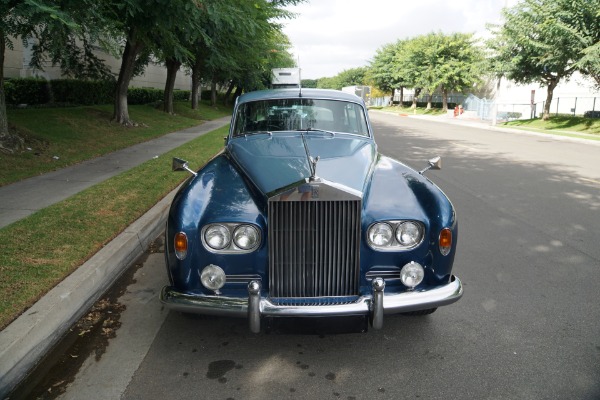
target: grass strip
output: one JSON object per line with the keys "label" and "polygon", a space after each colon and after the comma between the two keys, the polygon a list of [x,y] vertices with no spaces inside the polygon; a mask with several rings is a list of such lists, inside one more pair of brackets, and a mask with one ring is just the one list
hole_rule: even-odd
{"label": "grass strip", "polygon": [[550,119],[545,121],[541,119],[516,120],[504,123],[498,126],[503,126],[520,129],[563,136],[582,138],[592,140],[600,140],[600,119],[585,118],[574,116],[551,116]]}
{"label": "grass strip", "polygon": [[189,160],[191,168],[199,168],[223,147],[223,137],[227,135],[228,127],[223,127],[204,135],[152,160],[101,183],[0,230],[0,242],[2,246],[0,257],[0,331],[100,249],[151,208],[185,179],[188,175],[171,172],[171,158],[176,156]]}
{"label": "grass strip", "polygon": [[198,125],[203,121],[231,115],[231,107],[211,107],[207,102],[200,102],[198,110],[192,110],[189,102],[175,102],[175,115],[169,115],[149,105],[129,105],[130,116],[137,126],[133,127],[126,127],[110,122],[113,105],[59,108],[8,109],[8,116],[11,127],[25,137],[25,150],[11,154],[0,153],[0,186],[65,167],[152,139],[168,133]]}

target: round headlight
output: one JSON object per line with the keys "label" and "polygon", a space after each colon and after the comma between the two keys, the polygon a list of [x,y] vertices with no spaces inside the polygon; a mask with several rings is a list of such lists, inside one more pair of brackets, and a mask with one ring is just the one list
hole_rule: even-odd
{"label": "round headlight", "polygon": [[207,245],[216,250],[220,250],[225,248],[229,246],[231,241],[231,236],[230,232],[228,228],[222,225],[218,224],[214,224],[209,226],[205,231],[204,236],[205,241]]}
{"label": "round headlight", "polygon": [[202,270],[200,278],[202,283],[206,288],[210,290],[217,291],[222,288],[226,281],[226,277],[223,269],[215,265],[210,264]]}
{"label": "round headlight", "polygon": [[240,225],[234,230],[233,237],[234,242],[237,247],[243,250],[247,250],[252,249],[257,246],[259,239],[259,235],[258,231],[254,226],[250,225]]}
{"label": "round headlight", "polygon": [[393,236],[393,232],[391,226],[386,223],[376,223],[369,228],[368,233],[368,238],[370,243],[376,246],[385,246],[389,245],[391,241]]}
{"label": "round headlight", "polygon": [[401,223],[396,230],[396,238],[399,243],[404,246],[409,247],[414,246],[420,242],[422,238],[422,232],[420,224],[410,221]]}
{"label": "round headlight", "polygon": [[401,269],[400,276],[402,283],[406,286],[410,288],[414,288],[421,283],[424,277],[424,270],[422,266],[418,263],[412,261],[407,264]]}

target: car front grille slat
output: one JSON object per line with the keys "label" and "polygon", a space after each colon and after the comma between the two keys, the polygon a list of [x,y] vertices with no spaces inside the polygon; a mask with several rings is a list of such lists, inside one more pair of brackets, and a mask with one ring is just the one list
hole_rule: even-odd
{"label": "car front grille slat", "polygon": [[358,294],[360,223],[361,202],[356,200],[341,201],[269,201],[269,247],[270,297],[301,297],[350,296]]}

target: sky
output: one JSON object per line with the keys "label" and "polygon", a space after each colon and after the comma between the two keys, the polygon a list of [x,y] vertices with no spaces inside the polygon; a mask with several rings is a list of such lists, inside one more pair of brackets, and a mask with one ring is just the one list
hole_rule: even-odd
{"label": "sky", "polygon": [[378,49],[385,44],[431,32],[451,33],[455,32],[474,33],[479,37],[489,36],[485,23],[499,23],[501,19],[501,8],[515,4],[517,0],[325,0],[309,0],[299,5],[287,8],[298,14],[295,19],[282,21],[285,33],[292,43],[292,51],[300,66],[302,79],[316,79],[324,77],[333,77],[344,70],[368,65]]}

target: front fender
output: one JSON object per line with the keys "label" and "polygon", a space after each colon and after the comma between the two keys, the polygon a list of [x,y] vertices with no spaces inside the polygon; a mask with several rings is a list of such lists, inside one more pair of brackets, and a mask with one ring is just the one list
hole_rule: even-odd
{"label": "front fender", "polygon": [[[199,171],[197,176],[185,183],[175,197],[171,206],[167,221],[165,248],[168,272],[172,285],[190,292],[206,292],[199,280],[200,271],[209,264],[219,265],[228,275],[253,274],[265,275],[267,266],[266,225],[266,204],[264,199],[243,176],[226,155],[222,154],[212,160]],[[257,226],[261,232],[262,241],[258,250],[246,254],[224,255],[208,251],[201,243],[200,233],[203,225],[216,222],[250,223]],[[188,255],[183,261],[176,258],[173,247],[173,237],[178,232],[184,232],[188,239]]]}

